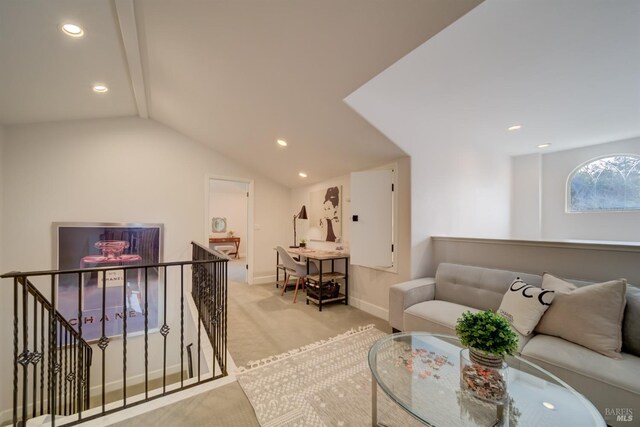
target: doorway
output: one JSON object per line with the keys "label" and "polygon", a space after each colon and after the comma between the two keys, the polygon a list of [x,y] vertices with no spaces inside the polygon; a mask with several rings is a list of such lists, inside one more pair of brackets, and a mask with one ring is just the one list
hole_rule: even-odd
{"label": "doorway", "polygon": [[222,178],[208,178],[208,207],[207,224],[209,247],[223,253],[229,257],[227,273],[229,282],[248,284],[251,236],[249,201],[251,182],[247,181]]}

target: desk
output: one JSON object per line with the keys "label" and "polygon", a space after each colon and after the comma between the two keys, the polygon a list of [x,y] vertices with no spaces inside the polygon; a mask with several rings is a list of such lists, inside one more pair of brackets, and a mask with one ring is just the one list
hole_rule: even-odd
{"label": "desk", "polygon": [[[309,264],[311,260],[318,261],[319,274],[315,275],[307,276],[308,280],[318,283],[320,287],[316,297],[311,297],[307,291],[307,306],[310,301],[318,305],[319,311],[322,311],[323,303],[343,301],[345,305],[348,305],[348,281],[349,259],[349,253],[342,251],[323,251],[304,248],[288,248],[287,252],[307,259],[307,272],[309,272]],[[344,280],[344,292],[339,293],[337,297],[327,298],[323,298],[322,291],[322,283],[329,280]],[[335,261],[344,260],[344,273],[335,272]],[[331,261],[331,272],[323,272],[323,261]]]}
{"label": "desk", "polygon": [[231,252],[230,255],[235,255],[233,256],[237,259],[239,255],[240,237],[230,237],[214,238],[210,237],[209,239],[209,243],[233,243],[235,246],[235,252]]}

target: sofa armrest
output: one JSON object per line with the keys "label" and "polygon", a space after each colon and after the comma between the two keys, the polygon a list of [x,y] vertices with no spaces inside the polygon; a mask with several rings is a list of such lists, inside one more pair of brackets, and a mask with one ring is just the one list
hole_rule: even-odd
{"label": "sofa armrest", "polygon": [[423,278],[401,283],[391,286],[389,293],[389,322],[394,329],[403,330],[403,314],[406,309],[411,306],[424,301],[433,300],[435,295],[435,278]]}

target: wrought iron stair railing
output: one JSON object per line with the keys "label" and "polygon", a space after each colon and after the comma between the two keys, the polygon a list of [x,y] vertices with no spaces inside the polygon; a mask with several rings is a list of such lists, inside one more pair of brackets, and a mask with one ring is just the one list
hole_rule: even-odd
{"label": "wrought iron stair railing", "polygon": [[[60,313],[54,309],[55,301],[49,302],[39,290],[27,279],[28,275],[13,275],[14,287],[13,352],[14,356],[13,379],[13,423],[45,414],[66,415],[77,412],[81,412],[89,406],[90,369],[92,360],[92,348]],[[21,400],[23,405],[15,404]],[[31,369],[31,381],[28,377]]]}
{"label": "wrought iron stair railing", "polygon": [[[201,320],[198,324],[198,341],[201,336],[201,326],[205,329],[206,334],[213,347],[215,359],[226,376],[227,360],[226,348],[227,334],[227,263],[201,263],[193,266],[192,296]],[[193,242],[192,246],[193,252],[191,257],[195,260],[205,260],[212,261],[226,256]],[[200,352],[198,352],[198,373],[200,370]],[[200,340],[198,346],[200,348]]]}
{"label": "wrought iron stair railing", "polygon": [[[124,265],[115,267],[6,273],[0,278],[13,280],[14,301],[13,324],[13,426],[25,425],[29,419],[47,415],[47,424],[72,425],[214,380],[227,375],[227,257],[192,241],[192,260],[144,265]],[[118,333],[108,332],[105,326],[107,277],[110,272],[123,272],[121,325]],[[96,287],[101,277],[102,285],[94,294],[101,295],[100,337],[89,344],[83,327],[84,295],[88,284]],[[128,277],[137,276],[145,295],[138,309],[144,317],[144,330],[132,332],[128,326],[127,313],[134,308],[126,303],[132,297],[127,295]],[[65,318],[57,309],[60,276],[75,278],[77,315],[74,319]],[[156,313],[157,327],[150,331],[149,287],[155,284],[159,287],[158,309]],[[197,363],[192,378],[187,378],[185,362],[189,340],[194,340]],[[196,311],[195,328],[190,327],[188,293],[189,285]],[[205,344],[213,350],[214,362],[206,368],[201,363]],[[117,390],[107,390],[107,370],[112,380],[116,374],[121,385]],[[157,367],[161,359],[161,367],[155,377],[150,370],[151,362]],[[142,391],[134,397],[128,387],[136,387]],[[171,361],[167,354],[169,346],[174,346]],[[114,339],[122,341],[114,348],[109,348]],[[168,362],[173,363],[173,375],[168,372]],[[136,377],[145,378],[142,382],[131,384]],[[172,332],[179,329],[179,337],[171,338]],[[157,277],[157,283],[150,283],[149,277]]]}

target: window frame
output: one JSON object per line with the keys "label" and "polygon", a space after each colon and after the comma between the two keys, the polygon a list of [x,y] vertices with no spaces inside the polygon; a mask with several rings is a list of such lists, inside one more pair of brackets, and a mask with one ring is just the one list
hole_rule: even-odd
{"label": "window frame", "polygon": [[634,209],[603,209],[583,210],[583,211],[571,209],[571,183],[572,179],[578,171],[586,165],[605,158],[625,156],[634,158],[640,161],[640,154],[625,152],[627,153],[611,153],[591,158],[581,163],[577,166],[568,174],[565,185],[565,213],[572,214],[591,214],[614,213],[640,213],[640,208]]}

